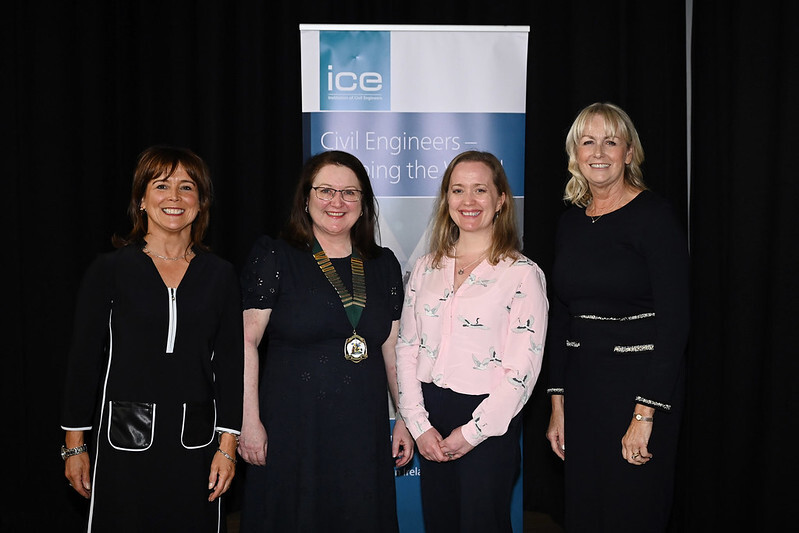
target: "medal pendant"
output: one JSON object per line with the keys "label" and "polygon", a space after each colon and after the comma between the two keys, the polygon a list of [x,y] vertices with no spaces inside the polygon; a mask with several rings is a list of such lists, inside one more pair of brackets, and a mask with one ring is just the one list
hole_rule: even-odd
{"label": "medal pendant", "polygon": [[357,363],[360,362],[368,357],[367,350],[367,346],[364,338],[354,332],[353,335],[346,340],[345,345],[345,358],[350,361]]}

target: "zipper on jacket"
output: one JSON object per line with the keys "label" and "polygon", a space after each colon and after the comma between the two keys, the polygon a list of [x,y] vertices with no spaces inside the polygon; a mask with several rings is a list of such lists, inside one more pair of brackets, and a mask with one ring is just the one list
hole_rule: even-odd
{"label": "zipper on jacket", "polygon": [[168,288],[169,300],[168,304],[169,306],[169,317],[168,332],[166,348],[166,353],[169,354],[173,353],[177,326],[177,309],[176,296],[177,288]]}

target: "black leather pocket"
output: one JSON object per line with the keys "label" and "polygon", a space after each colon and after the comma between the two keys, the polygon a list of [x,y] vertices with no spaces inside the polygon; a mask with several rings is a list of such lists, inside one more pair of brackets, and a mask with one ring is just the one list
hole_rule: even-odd
{"label": "black leather pocket", "polygon": [[116,449],[131,451],[142,451],[148,449],[152,444],[154,433],[156,404],[152,403],[124,401],[109,401],[109,426],[108,435],[109,443]]}
{"label": "black leather pocket", "polygon": [[216,418],[215,403],[213,400],[202,402],[188,402],[184,404],[183,423],[181,441],[184,447],[189,448],[198,448],[206,446],[214,439],[215,435]]}

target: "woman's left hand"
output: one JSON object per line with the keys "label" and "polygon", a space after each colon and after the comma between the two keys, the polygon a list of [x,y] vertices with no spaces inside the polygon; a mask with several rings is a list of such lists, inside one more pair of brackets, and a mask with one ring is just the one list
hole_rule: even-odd
{"label": "woman's left hand", "polygon": [[462,426],[454,429],[447,438],[440,442],[441,451],[446,455],[449,461],[461,458],[470,451],[475,448],[463,437]]}
{"label": "woman's left hand", "polygon": [[[228,491],[235,475],[235,462],[217,450],[214,455],[211,466],[210,472],[208,489],[212,491],[208,501],[212,502],[223,494]],[[219,444],[219,448],[227,453],[229,457],[235,459],[236,455],[236,444],[235,437],[228,433],[222,433]]]}
{"label": "woman's left hand", "polygon": [[404,466],[410,462],[414,454],[414,441],[401,417],[397,416],[394,426],[392,437],[392,455],[395,459],[395,466],[400,467]]}
{"label": "woman's left hand", "polygon": [[[648,448],[648,443],[652,433],[653,425],[653,421],[639,421],[633,418],[626,432],[621,441],[622,447],[622,457],[629,463],[635,465],[643,465],[650,461],[653,457]],[[654,408],[646,415],[653,416]]]}

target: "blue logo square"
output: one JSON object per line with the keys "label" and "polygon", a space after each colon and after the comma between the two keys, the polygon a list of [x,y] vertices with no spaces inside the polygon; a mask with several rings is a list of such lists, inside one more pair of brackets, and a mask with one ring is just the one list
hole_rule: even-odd
{"label": "blue logo square", "polygon": [[320,110],[379,111],[390,110],[390,31],[320,31],[319,36],[320,66]]}

